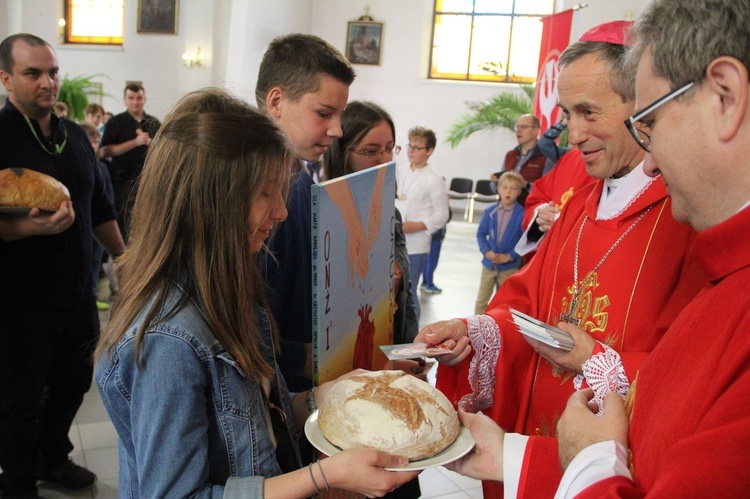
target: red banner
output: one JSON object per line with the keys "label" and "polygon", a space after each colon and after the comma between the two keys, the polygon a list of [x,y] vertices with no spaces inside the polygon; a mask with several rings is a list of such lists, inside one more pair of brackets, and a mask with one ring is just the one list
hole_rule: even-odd
{"label": "red banner", "polygon": [[560,120],[562,113],[557,104],[558,99],[557,84],[559,69],[557,63],[558,57],[569,44],[572,20],[573,10],[571,9],[542,18],[543,28],[540,53],[538,73],[535,90],[533,113],[541,119],[541,133]]}

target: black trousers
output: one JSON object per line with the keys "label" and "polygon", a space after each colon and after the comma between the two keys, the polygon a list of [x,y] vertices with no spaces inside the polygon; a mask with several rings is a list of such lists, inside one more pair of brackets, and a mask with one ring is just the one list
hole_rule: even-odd
{"label": "black trousers", "polygon": [[99,322],[93,296],[86,296],[72,309],[56,310],[24,306],[16,307],[0,304],[0,469],[0,496],[34,492],[41,469],[54,469],[64,463],[73,449],[68,434],[73,420],[91,383],[93,368],[91,354],[98,338]]}

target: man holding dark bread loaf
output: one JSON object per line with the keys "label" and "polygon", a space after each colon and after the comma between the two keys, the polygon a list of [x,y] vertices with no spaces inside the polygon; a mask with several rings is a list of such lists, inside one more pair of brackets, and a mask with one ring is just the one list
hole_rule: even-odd
{"label": "man holding dark bread loaf", "polygon": [[104,184],[96,166],[94,153],[82,128],[70,120],[57,118],[52,112],[59,90],[59,67],[53,48],[43,40],[31,34],[15,34],[0,43],[0,79],[8,94],[8,101],[0,113],[0,212],[0,464],[0,498],[36,497],[36,480],[49,480],[70,489],[89,488],[97,476],[72,462],[67,455],[74,450],[67,433],[92,379],[91,355],[100,326],[91,285],[92,236],[96,237],[110,254],[117,256],[125,249],[116,221],[114,208],[105,195]]}

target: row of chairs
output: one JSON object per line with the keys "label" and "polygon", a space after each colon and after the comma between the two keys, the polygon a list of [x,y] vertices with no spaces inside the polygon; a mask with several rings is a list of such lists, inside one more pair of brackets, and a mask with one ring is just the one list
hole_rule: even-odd
{"label": "row of chairs", "polygon": [[464,219],[471,223],[474,218],[475,205],[477,202],[486,203],[496,203],[499,199],[499,195],[492,190],[490,180],[477,180],[475,187],[473,179],[456,177],[451,180],[449,188],[449,196],[451,199],[464,200],[468,201],[464,214]]}

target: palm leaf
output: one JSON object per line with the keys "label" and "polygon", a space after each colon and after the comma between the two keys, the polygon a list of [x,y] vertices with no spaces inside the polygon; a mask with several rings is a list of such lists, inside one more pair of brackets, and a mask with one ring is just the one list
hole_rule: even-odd
{"label": "palm leaf", "polygon": [[80,75],[70,79],[67,74],[62,79],[58,96],[58,100],[67,104],[69,109],[70,118],[77,121],[83,120],[85,116],[85,109],[89,102],[88,96],[96,96],[100,97],[109,95],[103,92],[101,84],[92,80],[105,74]]}
{"label": "palm leaf", "polygon": [[446,140],[453,149],[465,139],[476,132],[498,128],[503,128],[514,130],[516,120],[521,115],[531,113],[534,90],[533,85],[521,84],[522,94],[514,92],[502,92],[484,101],[467,103],[471,112],[464,115],[449,128]]}

